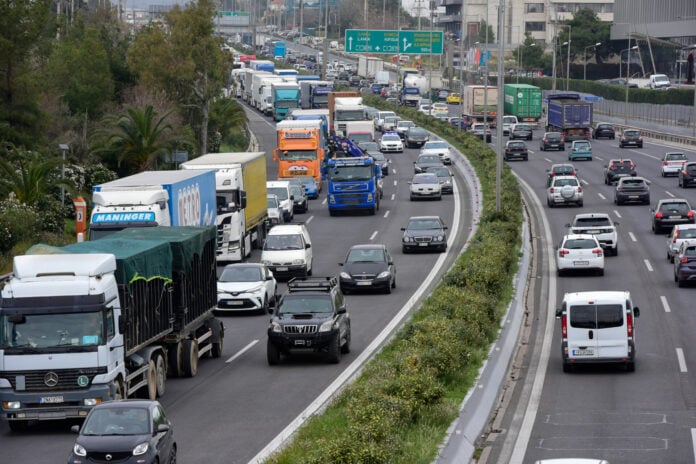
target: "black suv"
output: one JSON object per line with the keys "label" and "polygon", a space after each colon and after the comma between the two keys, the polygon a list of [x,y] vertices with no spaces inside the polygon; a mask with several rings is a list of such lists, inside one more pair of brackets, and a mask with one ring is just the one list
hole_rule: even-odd
{"label": "black suv", "polygon": [[664,233],[670,231],[675,224],[694,224],[694,213],[686,199],[661,199],[655,206],[651,208],[651,220],[652,230],[655,234]]}
{"label": "black suv", "polygon": [[282,355],[288,356],[293,352],[312,352],[325,354],[328,362],[339,363],[341,353],[350,353],[351,324],[343,294],[335,277],[324,278],[311,278],[291,279],[288,283],[288,289],[275,309],[268,309],[272,316],[268,330],[267,353],[267,361],[269,365],[279,364]]}
{"label": "black suv", "polygon": [[411,127],[406,131],[404,139],[404,143],[408,148],[417,147],[422,147],[429,138],[429,133],[424,129],[420,127]]}
{"label": "black suv", "polygon": [[642,149],[643,146],[643,138],[639,130],[631,129],[625,129],[620,139],[619,148],[624,148],[625,146],[632,145]]}
{"label": "black suv", "polygon": [[688,162],[683,165],[682,169],[678,172],[679,182],[679,187],[686,188],[693,185],[696,185],[696,162]]}
{"label": "black suv", "polygon": [[611,159],[609,164],[604,166],[604,183],[607,185],[611,185],[619,180],[620,178],[625,177],[636,176],[635,164],[629,159]]}
{"label": "black suv", "polygon": [[592,139],[598,139],[602,138],[615,139],[615,131],[614,127],[610,124],[606,123],[598,123],[595,127],[592,134]]}
{"label": "black suv", "polygon": [[614,203],[617,205],[621,205],[625,203],[633,203],[650,204],[650,192],[649,188],[650,182],[642,177],[627,177],[619,179],[615,190]]}

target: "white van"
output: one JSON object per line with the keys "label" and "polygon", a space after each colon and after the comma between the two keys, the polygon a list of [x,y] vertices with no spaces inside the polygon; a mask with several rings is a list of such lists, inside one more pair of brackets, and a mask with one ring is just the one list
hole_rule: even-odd
{"label": "white van", "polygon": [[654,74],[649,77],[649,87],[652,89],[668,89],[671,85],[670,79],[664,74]]}
{"label": "white van", "polygon": [[509,135],[512,127],[516,124],[518,124],[518,120],[516,116],[512,115],[504,115],[503,118],[503,135]]}
{"label": "white van", "polygon": [[313,254],[310,236],[304,224],[284,224],[275,226],[269,230],[261,254],[261,263],[270,268],[276,278],[299,276],[304,277],[312,275]]}
{"label": "white van", "polygon": [[282,209],[284,222],[289,222],[293,220],[294,216],[294,198],[291,194],[290,189],[290,181],[281,181],[277,180],[275,181],[267,181],[267,194],[272,194],[276,195],[279,201]]}
{"label": "white van", "polygon": [[639,317],[640,312],[638,306],[634,308],[629,291],[587,291],[587,292],[565,293],[561,308],[557,310],[556,316],[561,320],[563,371],[569,373],[576,364],[589,363],[621,363],[631,373],[635,368],[635,318]]}

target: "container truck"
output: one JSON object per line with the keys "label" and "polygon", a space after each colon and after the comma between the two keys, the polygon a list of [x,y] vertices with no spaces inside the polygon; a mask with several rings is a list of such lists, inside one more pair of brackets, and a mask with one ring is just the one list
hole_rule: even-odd
{"label": "container truck", "polygon": [[258,71],[251,69],[245,69],[242,81],[242,100],[253,107],[253,99],[252,86],[255,74],[269,75],[270,73],[263,71]]}
{"label": "container truck", "polygon": [[197,374],[199,359],[204,356],[218,357],[222,354],[224,327],[212,314],[217,298],[215,251],[215,227],[157,227],[123,230],[101,240],[82,242],[58,248],[42,245],[33,246],[26,255],[14,257],[12,275],[0,293],[0,412],[13,431],[21,431],[33,421],[84,419],[91,407],[106,401],[136,396],[154,399],[165,394],[167,376],[193,377]]}
{"label": "container truck", "polygon": [[253,247],[261,249],[265,235],[264,225],[267,218],[266,193],[267,170],[265,152],[233,152],[207,154],[181,164],[179,169],[194,171],[211,170],[215,172],[217,215],[217,261],[223,262],[241,261],[250,255]]}
{"label": "container truck", "polygon": [[593,103],[582,100],[580,95],[576,93],[557,93],[555,94],[549,94],[543,101],[542,114],[545,119],[544,123],[547,131],[552,131],[561,132],[566,142],[583,139],[589,140],[591,136],[591,130],[593,118]]}
{"label": "container truck", "polygon": [[375,78],[378,72],[384,72],[384,61],[377,57],[363,56],[362,55],[358,57],[358,62],[357,75],[364,78]]}
{"label": "container truck", "polygon": [[252,69],[260,71],[265,71],[271,73],[273,73],[275,66],[273,62],[268,60],[250,60],[247,65]]}
{"label": "container truck", "polygon": [[292,109],[299,108],[300,106],[300,85],[296,83],[286,82],[271,82],[272,105],[273,119],[276,121],[282,121]]}
{"label": "container truck", "polygon": [[381,166],[376,163],[372,157],[366,156],[357,157],[342,157],[329,159],[326,164],[327,194],[327,202],[330,215],[334,217],[338,212],[349,211],[366,211],[373,216],[379,208],[380,200],[379,183],[381,179]]}
{"label": "container truck", "polygon": [[462,113],[468,124],[477,123],[484,123],[484,113],[487,113],[487,121],[490,127],[496,127],[497,105],[497,101],[498,95],[496,87],[488,86],[486,91],[486,86],[480,85],[470,85],[464,87],[462,98]]}
{"label": "container truck", "polygon": [[286,55],[286,43],[283,41],[278,40],[273,42],[273,55],[275,59],[279,58],[284,59]]}
{"label": "container truck", "polygon": [[505,84],[504,89],[504,111],[505,115],[515,116],[519,122],[532,124],[534,125],[538,124],[541,117],[542,109],[542,93],[541,88],[527,84]]}
{"label": "container truck", "polygon": [[102,184],[93,187],[92,200],[93,208],[90,221],[89,240],[100,239],[122,229],[161,226],[193,226],[214,225],[216,221],[215,192],[215,173],[211,171],[183,172],[175,171],[146,171]]}
{"label": "container truck", "polygon": [[277,147],[274,151],[273,156],[274,161],[278,162],[278,178],[282,179],[300,176],[312,176],[320,186],[322,181],[321,168],[327,157],[328,142],[325,136],[324,127],[325,122],[321,119],[297,119],[280,121],[276,126],[277,134]]}

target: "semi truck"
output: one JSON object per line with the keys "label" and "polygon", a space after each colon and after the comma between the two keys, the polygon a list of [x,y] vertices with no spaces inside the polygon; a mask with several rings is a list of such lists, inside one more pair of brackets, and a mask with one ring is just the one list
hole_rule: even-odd
{"label": "semi truck", "polygon": [[[498,93],[496,87],[492,86],[474,85],[464,86],[462,97],[462,112],[469,125],[473,123],[482,123],[487,122],[491,128],[496,126],[497,106]],[[487,121],[483,121],[485,113]]]}
{"label": "semi truck", "polygon": [[248,65],[251,69],[259,71],[265,71],[271,73],[273,73],[275,66],[273,62],[268,60],[249,60]]}
{"label": "semi truck", "polygon": [[[330,215],[334,217],[338,212],[349,211],[366,211],[373,216],[379,208],[380,200],[382,193],[381,189],[382,173],[381,167],[371,156],[365,156],[360,148],[352,142],[344,138],[339,141],[338,137],[334,137],[332,155],[327,161],[324,168],[327,185],[327,202]],[[340,150],[342,156],[336,156]]]}
{"label": "semi truck", "polygon": [[543,99],[542,113],[544,120],[546,131],[554,131],[561,132],[566,142],[583,139],[589,140],[591,136],[591,131],[593,119],[593,103],[582,100],[580,95],[576,93],[557,93],[548,95]]}
{"label": "semi truck", "polygon": [[535,125],[538,124],[542,113],[542,90],[538,87],[527,84],[504,84],[504,111],[505,115],[515,116],[519,122],[527,123]]}
{"label": "semi truck", "polygon": [[301,107],[304,109],[319,109],[328,107],[328,96],[333,90],[333,84],[331,81],[311,80],[309,81],[300,81],[301,91]]}
{"label": "semi truck", "polygon": [[183,171],[146,171],[102,184],[93,187],[92,200],[93,208],[90,221],[89,240],[101,239],[117,231],[127,228],[138,228],[158,226],[195,226],[214,225],[216,220],[215,191],[215,173],[210,171],[184,172]]}
{"label": "semi truck", "polygon": [[271,82],[271,95],[273,118],[276,121],[282,121],[292,109],[300,107],[300,85],[296,83],[280,81],[282,82]]}
{"label": "semi truck", "polygon": [[322,181],[321,168],[326,159],[328,143],[325,134],[324,120],[318,118],[314,119],[284,120],[276,124],[277,138],[277,147],[273,153],[273,158],[278,164],[278,177],[282,179],[300,176],[312,176],[320,186]]}
{"label": "semi truck", "polygon": [[197,374],[200,357],[207,356],[218,358],[222,354],[224,327],[212,314],[217,298],[215,254],[215,227],[157,227],[123,230],[101,240],[76,243],[59,248],[36,244],[25,255],[14,257],[12,275],[0,292],[0,413],[14,431],[24,430],[30,422],[84,418],[92,407],[103,402],[136,396],[154,399],[165,394],[167,377],[192,377]]}
{"label": "semi truck", "polygon": [[271,84],[275,82],[283,82],[283,77],[269,73],[256,73],[252,79],[252,106],[263,113],[269,116],[273,114],[272,91]]}
{"label": "semi truck", "polygon": [[357,75],[364,78],[375,78],[378,72],[384,71],[384,61],[377,57],[360,55],[358,58],[358,62]]}
{"label": "semi truck", "polygon": [[361,139],[368,138],[374,141],[374,124],[366,119],[366,108],[363,102],[362,98],[358,92],[345,91],[347,92],[333,92],[329,94],[328,106],[329,106],[330,129],[336,134],[351,138]]}
{"label": "semi truck", "polygon": [[215,174],[217,217],[217,261],[222,263],[226,262],[241,261],[250,255],[253,248],[261,248],[265,235],[265,222],[267,218],[266,188],[267,174],[265,152],[233,152],[231,153],[213,153],[204,155],[181,164],[179,169],[192,171],[213,170]]}
{"label": "semi truck", "polygon": [[277,40],[273,42],[273,55],[275,59],[281,58],[281,59],[285,58],[286,54],[286,43],[283,41]]}

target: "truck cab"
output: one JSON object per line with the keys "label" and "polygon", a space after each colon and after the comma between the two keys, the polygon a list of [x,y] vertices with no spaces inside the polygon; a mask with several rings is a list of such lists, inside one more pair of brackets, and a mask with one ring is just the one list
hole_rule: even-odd
{"label": "truck cab", "polygon": [[327,161],[326,168],[326,176],[328,183],[328,196],[327,201],[330,215],[334,216],[339,211],[363,210],[374,216],[379,208],[381,194],[379,185],[382,178],[380,166],[376,164],[373,158],[368,156],[333,158]]}

